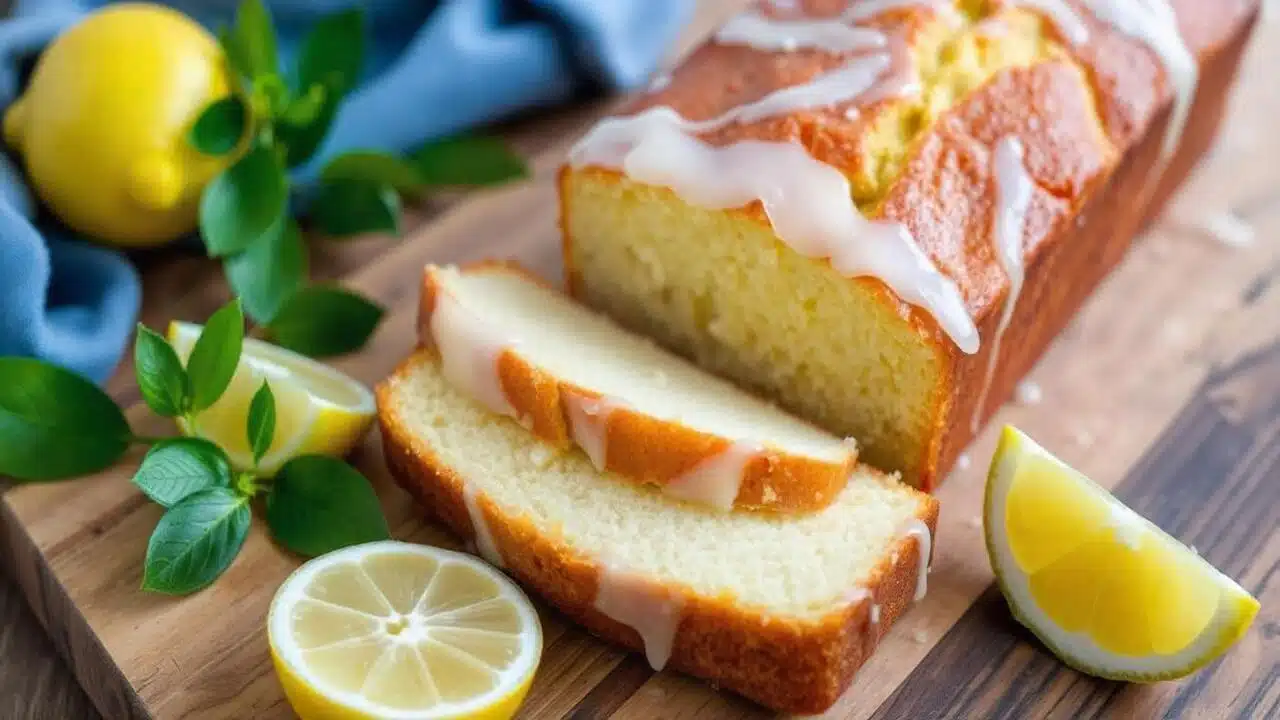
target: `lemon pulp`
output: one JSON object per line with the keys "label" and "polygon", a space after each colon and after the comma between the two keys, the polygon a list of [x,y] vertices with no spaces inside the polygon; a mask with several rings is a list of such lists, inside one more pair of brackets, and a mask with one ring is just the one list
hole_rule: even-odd
{"label": "lemon pulp", "polygon": [[1090,674],[1125,680],[1156,680],[1186,675],[1220,655],[1245,632],[1258,610],[1258,601],[1191,550],[1121,503],[1101,487],[1060,461],[1014,428],[1005,428],[989,474],[985,508],[987,543],[993,569],[1015,615],[1064,661]]}
{"label": "lemon pulp", "polygon": [[272,604],[268,622],[269,637],[276,668],[290,702],[302,718],[506,718],[513,715],[526,694],[541,653],[541,629],[532,604],[509,579],[473,557],[433,547],[386,541],[348,548],[310,561],[284,582]]}

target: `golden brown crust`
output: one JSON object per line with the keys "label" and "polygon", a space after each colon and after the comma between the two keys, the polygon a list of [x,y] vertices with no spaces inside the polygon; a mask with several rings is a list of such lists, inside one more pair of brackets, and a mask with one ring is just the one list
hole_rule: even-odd
{"label": "golden brown crust", "polygon": [[[917,580],[919,539],[906,534],[873,572],[867,597],[854,597],[849,605],[814,623],[765,616],[724,597],[704,597],[682,588],[670,588],[684,597],[684,608],[668,666],[703,678],[781,712],[818,713],[830,707],[847,688],[856,672],[894,622],[911,605]],[[535,527],[524,515],[506,513],[481,492],[475,498],[509,575],[597,636],[639,651],[644,648],[636,631],[605,616],[593,608],[601,571],[600,563],[559,542],[552,529]],[[396,382],[426,358],[418,352],[377,388],[378,413],[387,463],[397,481],[439,520],[464,538],[476,537],[464,499],[464,480],[440,461],[428,446],[413,436],[396,414],[393,395]],[[919,517],[935,533],[938,507],[935,499],[925,497]],[[879,606],[878,623],[871,623],[872,604]]]}
{"label": "golden brown crust", "polygon": [[[1259,0],[1173,1],[1183,38],[1200,63],[1198,91],[1177,151],[1160,176],[1160,152],[1174,96],[1158,57],[1144,43],[1100,21],[1077,0],[1071,0],[1092,31],[1090,41],[1064,58],[1000,71],[949,110],[913,144],[906,166],[878,207],[876,216],[905,223],[937,266],[957,283],[984,342],[979,354],[962,354],[925,311],[906,304],[875,279],[854,278],[893,307],[937,351],[940,381],[928,426],[933,428],[909,482],[925,490],[934,489],[972,438],[971,420],[976,411],[983,422],[998,409],[1091,292],[1124,255],[1138,230],[1155,214],[1209,146],[1217,130],[1228,91],[1259,10]],[[833,56],[815,52],[778,55],[708,43],[679,68],[667,89],[636,101],[635,109],[666,103],[698,117],[711,116],[781,86],[783,76],[760,69],[785,65],[793,83],[825,70]],[[991,247],[991,221],[996,210],[991,153],[1001,136],[1015,133],[1025,146],[1027,170],[1037,185],[1027,222],[1033,237],[1025,246],[1026,281],[1005,337],[985,408],[976,410],[1009,280]],[[701,138],[716,145],[746,138],[799,142],[816,158],[854,176],[860,172],[862,124],[875,116],[874,106],[850,123],[837,107],[797,113]],[[708,93],[714,73],[731,56],[739,72],[765,78],[764,85],[747,87],[731,82],[734,92]],[[560,174],[562,227],[566,231],[568,174],[582,173],[601,183],[622,182],[623,175],[607,168],[564,169]],[[581,297],[580,277],[572,264],[572,238],[564,231],[565,278],[571,293]],[[920,30],[924,11],[894,16],[909,35]],[[769,226],[759,202],[731,212]],[[827,3],[808,2],[805,9],[812,16],[834,15]]]}
{"label": "golden brown crust", "polygon": [[[623,407],[612,411],[604,421],[607,448],[606,469],[641,483],[664,485],[731,446],[731,441]],[[734,508],[790,513],[809,512],[827,507],[843,488],[856,462],[856,452],[849,451],[844,462],[831,462],[771,448],[746,464]],[[507,349],[498,358],[498,373],[504,393],[516,412],[538,437],[560,449],[572,446],[568,408],[578,399],[600,399],[600,394],[553,375],[529,363],[515,351]],[[429,266],[424,273],[420,302],[419,333],[423,346],[431,346],[430,319],[439,293],[446,292]],[[469,266],[464,272],[505,272],[518,274],[541,284],[546,284],[514,264],[490,261]]]}

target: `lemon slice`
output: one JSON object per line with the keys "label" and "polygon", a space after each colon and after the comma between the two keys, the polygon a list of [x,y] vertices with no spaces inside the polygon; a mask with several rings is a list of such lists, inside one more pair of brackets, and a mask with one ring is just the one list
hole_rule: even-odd
{"label": "lemon slice", "polygon": [[984,510],[987,547],[994,572],[1016,618],[1035,633],[1063,662],[1085,673],[1116,680],[1153,681],[1185,676],[1216,658],[1244,634],[1260,608],[1256,599],[1194,552],[1117,500],[1105,489],[1058,460],[1017,429],[1006,426],[990,468]]}
{"label": "lemon slice", "polygon": [[429,546],[385,541],[347,548],[312,560],[293,573],[277,591],[268,616],[268,634],[275,666],[288,700],[301,718],[371,718],[408,720],[512,717],[525,697],[540,658],[542,639],[538,616],[526,595],[501,573],[471,556]]}
{"label": "lemon slice", "polygon": [[[323,364],[293,352],[262,341],[246,338],[237,371],[225,393],[219,400],[194,418],[194,428],[179,418],[179,426],[185,434],[202,436],[222,446],[237,469],[248,469],[254,465],[246,431],[246,420],[251,399],[264,380],[269,382],[276,404],[276,423],[272,444],[258,465],[260,474],[269,476],[291,458],[304,454],[345,455],[359,442],[369,428],[375,413],[375,401],[369,390],[357,381]],[[202,329],[200,325],[172,322],[168,329],[168,340],[185,363]]]}

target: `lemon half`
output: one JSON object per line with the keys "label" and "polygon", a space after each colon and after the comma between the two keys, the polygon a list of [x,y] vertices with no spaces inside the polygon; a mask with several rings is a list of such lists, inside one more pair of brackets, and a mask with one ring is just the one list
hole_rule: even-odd
{"label": "lemon half", "polygon": [[[304,454],[323,454],[339,457],[348,453],[362,438],[371,424],[376,408],[372,393],[362,384],[324,364],[269,343],[246,338],[238,368],[227,390],[218,401],[195,417],[193,426],[179,418],[178,423],[185,434],[202,436],[221,446],[237,469],[250,469],[254,464],[246,430],[248,410],[252,397],[264,381],[268,382],[276,402],[276,424],[272,444],[258,466],[260,475],[270,476],[291,458]],[[202,329],[200,325],[172,322],[168,330],[168,340],[185,363]]]}
{"label": "lemon half", "polygon": [[1068,665],[1095,676],[1127,681],[1156,681],[1187,675],[1221,655],[1244,634],[1260,608],[1257,600],[1193,551],[1120,502],[1100,486],[1057,459],[1015,428],[1006,427],[991,465],[986,492],[984,515],[988,552],[997,580],[1016,618]]}
{"label": "lemon half", "polygon": [[311,560],[293,573],[277,591],[268,616],[268,635],[276,670],[290,704],[303,720],[359,718],[434,720],[462,718],[506,719],[515,713],[527,693],[541,655],[542,635],[536,611],[521,590],[502,574],[472,556],[428,546],[385,541],[348,548]]}

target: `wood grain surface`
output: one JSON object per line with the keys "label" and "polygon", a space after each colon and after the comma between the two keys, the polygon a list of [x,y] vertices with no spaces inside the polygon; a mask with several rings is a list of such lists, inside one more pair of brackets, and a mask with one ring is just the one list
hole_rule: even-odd
{"label": "wood grain surface", "polygon": [[[1248,57],[1229,126],[1214,153],[1167,213],[1093,298],[1032,374],[1046,398],[1037,406],[1006,406],[969,451],[972,465],[956,471],[939,492],[942,509],[929,596],[902,619],[827,718],[1099,717],[1260,718],[1280,716],[1280,392],[1280,137],[1273,129],[1280,107],[1273,69],[1280,64],[1280,24],[1262,25]],[[9,586],[0,587],[0,718],[95,717],[51,648],[56,648],[104,718],[289,718],[267,658],[262,623],[273,589],[296,563],[255,529],[235,565],[212,590],[178,601],[138,592],[144,543],[159,514],[129,487],[130,464],[76,483],[9,488],[0,504],[0,554],[34,612],[33,620]],[[1225,658],[1185,681],[1137,686],[1091,680],[1062,666],[1011,619],[992,580],[980,532],[981,487],[999,423],[1013,422],[1204,555],[1260,598],[1263,610],[1249,633]],[[451,200],[429,210],[419,231],[400,243],[374,238],[325,251],[312,266],[379,299],[392,310],[368,349],[335,364],[367,383],[376,382],[396,364],[413,342],[414,303],[421,264],[511,255],[552,279],[560,275],[551,174],[569,142],[599,109],[588,109],[520,126],[511,133],[537,159],[534,182]],[[622,718],[765,717],[762,709],[684,676],[652,672],[641,658],[602,644],[546,610],[544,659],[522,714],[525,718]],[[159,256],[144,258],[148,298],[145,319],[155,325],[173,316],[199,321],[225,298],[225,290],[201,259]],[[457,547],[457,540],[419,520],[419,511],[388,480],[375,435],[353,458],[376,483],[396,537]],[[1257,230],[1258,241],[1247,248],[1228,248],[1197,228],[1204,219],[1230,209]],[[166,423],[135,407],[129,414],[141,433],[165,433]],[[739,3],[705,2],[699,17],[703,28]],[[122,401],[137,401],[130,383],[119,379],[111,387]]]}

